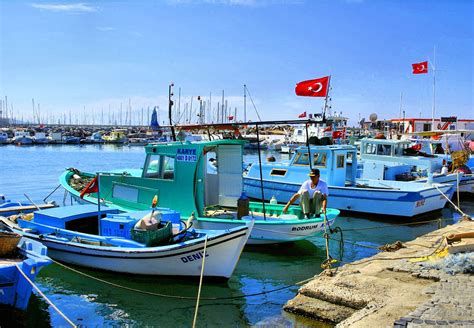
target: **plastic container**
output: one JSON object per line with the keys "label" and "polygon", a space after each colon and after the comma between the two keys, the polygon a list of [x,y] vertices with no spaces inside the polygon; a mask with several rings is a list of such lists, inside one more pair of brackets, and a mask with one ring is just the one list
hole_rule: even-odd
{"label": "plastic container", "polygon": [[112,216],[101,219],[100,227],[102,236],[108,236],[121,237],[125,238],[130,239],[132,238],[131,234],[131,230],[132,230],[137,220],[126,215],[115,215],[117,216]]}
{"label": "plastic container", "polygon": [[172,223],[168,221],[165,225],[156,230],[149,230],[133,229],[131,230],[132,238],[135,241],[144,244],[148,247],[152,247],[162,245],[166,245],[172,237]]}
{"label": "plastic container", "polygon": [[270,200],[270,204],[278,204],[278,202],[274,195],[273,195],[271,199]]}

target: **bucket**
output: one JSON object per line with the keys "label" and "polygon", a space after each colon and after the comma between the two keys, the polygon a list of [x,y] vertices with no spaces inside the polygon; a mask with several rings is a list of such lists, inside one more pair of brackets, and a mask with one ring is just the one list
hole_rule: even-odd
{"label": "bucket", "polygon": [[20,242],[21,236],[15,233],[7,232],[0,231],[0,257],[5,257],[12,256],[16,251],[19,240]]}

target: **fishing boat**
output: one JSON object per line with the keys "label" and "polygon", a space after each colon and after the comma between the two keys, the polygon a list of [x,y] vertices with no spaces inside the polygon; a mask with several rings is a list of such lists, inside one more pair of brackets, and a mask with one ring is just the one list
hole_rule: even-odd
{"label": "fishing boat", "polygon": [[22,145],[32,145],[34,142],[34,140],[30,135],[28,131],[21,129],[17,129],[19,130],[15,130],[15,133],[13,138],[12,141],[13,144],[21,146]]}
{"label": "fishing boat", "polygon": [[5,132],[0,131],[0,144],[8,144],[10,143],[10,139],[8,138],[8,134]]}
{"label": "fishing boat", "polygon": [[[447,201],[443,194],[450,198],[454,192],[454,188],[448,184],[414,183],[399,181],[384,181],[372,179],[363,179],[357,178],[357,148],[347,145],[332,145],[328,146],[306,146],[298,148],[289,163],[282,162],[253,163],[244,177],[245,190],[250,197],[257,199],[270,199],[274,196],[278,202],[285,203],[298,191],[302,183],[308,179],[308,173],[310,166],[308,155],[310,148],[311,168],[320,169],[321,177],[328,185],[329,189],[328,206],[341,210],[375,214],[411,217],[443,208]],[[262,196],[261,187],[262,183],[264,191]]]}
{"label": "fishing boat", "polygon": [[33,138],[35,144],[48,144],[50,140],[46,135],[46,133],[42,132],[35,132],[35,134]]}
{"label": "fishing boat", "polygon": [[37,275],[43,267],[51,263],[51,261],[47,256],[47,248],[40,243],[30,239],[24,238],[15,233],[1,229],[0,232],[0,304],[12,306],[20,310],[26,310],[32,289],[32,286],[25,276],[31,281],[34,281]]}
{"label": "fishing boat", "polygon": [[39,209],[53,208],[57,206],[55,202],[50,202],[42,204],[34,204],[30,202],[13,201],[6,199],[4,195],[0,195],[0,216],[9,216],[21,213],[30,213]]}
{"label": "fishing boat", "polygon": [[114,129],[116,130],[112,130],[109,134],[107,134],[102,137],[105,142],[108,143],[117,144],[121,144],[125,143],[129,140],[128,139],[126,135],[127,131],[126,129]]}
{"label": "fishing boat", "polygon": [[[385,139],[363,138],[360,144],[360,160],[359,165],[361,165],[363,174],[372,178],[384,180],[395,180],[399,178],[413,177],[414,182],[427,182],[428,176],[431,173],[433,182],[453,185],[456,189],[459,184],[460,191],[467,192],[474,192],[474,176],[468,172],[457,171],[445,174],[441,172],[444,157],[436,155],[433,148],[425,146],[424,151],[419,147],[414,147],[410,141],[402,140]],[[424,152],[430,150],[430,152]]]}
{"label": "fishing boat", "polygon": [[90,139],[91,143],[98,144],[106,143],[105,142],[105,140],[104,140],[101,132],[94,132],[90,137]]}
{"label": "fishing boat", "polygon": [[[327,209],[327,216],[319,215],[306,219],[298,206],[292,206],[287,214],[283,214],[283,205],[258,202],[245,202],[242,196],[243,188],[243,146],[246,141],[224,139],[219,140],[196,142],[176,142],[165,144],[154,144],[145,146],[146,158],[142,169],[124,169],[98,174],[98,181],[101,203],[109,207],[128,211],[149,209],[149,200],[157,193],[159,206],[170,207],[187,216],[194,213],[196,218],[195,227],[203,229],[227,229],[240,226],[251,220],[255,220],[255,225],[249,240],[248,244],[262,244],[290,242],[305,239],[318,234],[322,234],[328,226],[332,225],[340,212],[335,209]],[[73,199],[81,203],[97,203],[98,193],[93,193],[80,197],[81,192],[96,175],[72,169],[63,173],[59,181]],[[215,159],[217,169],[209,167],[210,159]],[[243,205],[239,207],[239,201]]]}
{"label": "fishing boat", "polygon": [[65,144],[80,144],[81,139],[80,137],[72,136],[64,136],[63,135],[62,140]]}
{"label": "fishing boat", "polygon": [[[206,257],[203,276],[228,279],[232,275],[254,223],[250,220],[244,225],[232,229],[215,231],[192,228],[192,216],[187,222],[181,221],[180,213],[164,208],[154,208],[149,210],[124,213],[116,209],[102,208],[92,205],[77,205],[44,210],[35,212],[31,220],[17,219],[17,225],[11,222],[6,223],[16,232],[24,236],[42,243],[47,246],[51,257],[62,262],[108,271],[145,275],[190,276],[201,276],[202,257]],[[137,227],[141,220],[145,220],[152,210],[151,217],[158,217],[155,230],[144,230]]]}

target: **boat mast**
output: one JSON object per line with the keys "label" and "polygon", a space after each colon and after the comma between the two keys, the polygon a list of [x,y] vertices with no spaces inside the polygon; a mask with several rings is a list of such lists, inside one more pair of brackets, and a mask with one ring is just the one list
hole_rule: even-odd
{"label": "boat mast", "polygon": [[169,118],[169,122],[171,129],[173,141],[176,141],[176,136],[174,127],[172,121],[172,110],[173,102],[171,98],[173,96],[172,89],[173,85],[174,87],[174,83],[171,83],[169,86],[169,112],[168,110]]}
{"label": "boat mast", "polygon": [[432,66],[433,66],[433,93],[432,112],[432,125],[431,130],[434,130],[434,126],[435,108],[435,95],[436,97],[435,88],[436,69],[436,61],[435,63],[436,57],[436,47],[434,47],[434,54]]}
{"label": "boat mast", "polygon": [[330,84],[331,76],[330,74],[328,81],[327,91],[326,94],[324,107],[323,112],[323,122],[325,122],[327,106],[328,104],[329,93],[330,89]]}
{"label": "boat mast", "polygon": [[247,87],[246,89],[246,84],[244,84],[244,122],[247,122],[246,113],[246,91]]}

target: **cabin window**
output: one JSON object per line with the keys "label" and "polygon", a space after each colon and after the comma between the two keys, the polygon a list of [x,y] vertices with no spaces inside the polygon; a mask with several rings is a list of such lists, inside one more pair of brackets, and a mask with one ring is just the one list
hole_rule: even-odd
{"label": "cabin window", "polygon": [[371,143],[367,143],[366,146],[365,153],[368,154],[376,154],[376,145]]}
{"label": "cabin window", "polygon": [[308,153],[298,153],[296,158],[294,162],[295,165],[309,165],[308,157]]}
{"label": "cabin window", "polygon": [[345,161],[344,155],[337,155],[336,167],[339,168],[344,168],[344,159]]}
{"label": "cabin window", "polygon": [[327,158],[326,153],[315,153],[313,159],[313,166],[316,167],[326,167],[326,162]]}
{"label": "cabin window", "polygon": [[175,161],[174,157],[163,155],[150,155],[148,159],[146,168],[144,172],[144,177],[149,178],[172,180],[174,179],[174,171]]}
{"label": "cabin window", "polygon": [[287,170],[285,169],[272,169],[270,173],[271,176],[285,176],[287,172]]}
{"label": "cabin window", "polygon": [[384,145],[380,144],[378,145],[377,146],[377,155],[391,155],[391,146],[389,145]]}
{"label": "cabin window", "polygon": [[395,148],[395,155],[400,156],[404,155],[404,151],[408,148],[410,148],[410,145],[407,143],[401,143],[403,144],[399,144],[399,146]]}

